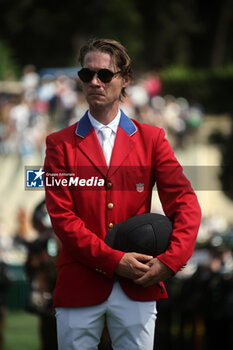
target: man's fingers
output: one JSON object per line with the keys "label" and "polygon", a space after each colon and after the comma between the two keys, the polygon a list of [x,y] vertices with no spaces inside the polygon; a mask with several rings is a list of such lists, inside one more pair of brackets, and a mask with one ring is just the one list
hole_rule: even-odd
{"label": "man's fingers", "polygon": [[137,253],[133,253],[133,256],[135,260],[135,268],[139,270],[144,273],[146,273],[150,268],[146,263],[150,261],[154,257],[146,255]]}
{"label": "man's fingers", "polygon": [[147,282],[148,282],[148,281],[151,277],[149,273],[144,274],[143,276],[136,279],[134,281],[136,284],[143,285]]}
{"label": "man's fingers", "polygon": [[173,275],[173,271],[159,260],[155,258],[150,262],[153,262],[152,266],[149,261],[146,265],[150,267],[149,271],[135,279],[134,280],[135,283],[143,286],[146,287],[160,281],[163,281],[169,278]]}
{"label": "man's fingers", "polygon": [[137,260],[135,260],[135,268],[143,272],[145,272],[149,271],[150,267],[147,265]]}
{"label": "man's fingers", "polygon": [[143,254],[137,253],[133,253],[135,258],[139,261],[146,262],[151,261],[149,260],[153,259],[153,256],[151,256]]}
{"label": "man's fingers", "polygon": [[154,257],[152,257],[144,254],[134,253],[129,252],[124,254],[115,272],[119,275],[128,278],[133,279],[133,280],[140,277],[144,274],[149,271],[150,268],[147,263]]}

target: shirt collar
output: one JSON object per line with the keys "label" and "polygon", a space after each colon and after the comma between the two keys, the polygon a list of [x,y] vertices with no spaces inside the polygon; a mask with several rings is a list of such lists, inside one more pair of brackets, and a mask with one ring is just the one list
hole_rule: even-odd
{"label": "shirt collar", "polygon": [[101,128],[105,126],[110,127],[112,131],[116,134],[118,126],[120,122],[121,113],[119,109],[118,112],[116,116],[109,124],[105,125],[96,120],[91,114],[89,110],[88,111],[88,116],[91,123],[97,134]]}
{"label": "shirt collar", "polygon": [[[86,113],[84,115],[77,124],[77,127],[75,131],[75,134],[80,137],[85,138],[88,134],[93,128],[93,126],[90,121],[90,119],[88,116],[88,111],[86,111]],[[121,113],[119,125],[126,133],[130,136],[134,135],[137,131],[137,127],[136,126],[131,119],[126,116],[122,110],[119,112]]]}

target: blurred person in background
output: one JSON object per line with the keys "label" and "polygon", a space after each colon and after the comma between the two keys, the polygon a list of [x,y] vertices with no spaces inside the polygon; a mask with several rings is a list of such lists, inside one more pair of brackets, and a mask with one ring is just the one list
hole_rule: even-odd
{"label": "blurred person in background", "polygon": [[209,238],[207,249],[208,247],[209,259],[207,264],[200,264],[192,279],[194,282],[191,286],[192,294],[199,291],[200,301],[198,306],[199,312],[203,317],[205,332],[205,338],[206,348],[209,350],[216,350],[222,347],[232,349],[233,345],[233,269],[232,244],[233,232],[227,231],[220,235],[217,231]]}
{"label": "blurred person in background", "polygon": [[158,74],[159,73],[153,72],[149,73],[148,72],[148,76],[146,79],[144,84],[145,86],[145,88],[149,96],[150,100],[151,100],[156,96],[161,95],[162,87],[162,83]]}
{"label": "blurred person in background", "polygon": [[[157,326],[156,349],[170,350],[171,348],[175,350],[183,349],[198,350],[203,349],[210,350],[222,348],[233,349],[233,338],[232,334],[233,324],[233,260],[232,252],[233,246],[233,230],[229,227],[221,231],[220,227],[217,223],[216,218],[209,218],[203,220],[206,230],[211,231],[211,234],[206,236],[205,240],[200,240],[197,244],[194,254],[185,267],[174,278],[169,280],[166,284],[169,294],[169,298],[168,303],[161,300],[158,304],[159,315]],[[212,219],[216,224],[214,230],[211,223]]]}
{"label": "blurred person in background", "polygon": [[23,211],[20,209],[19,218],[20,226],[19,235],[17,238],[17,244],[23,244],[27,251],[27,256],[25,266],[26,275],[30,285],[30,294],[27,309],[28,311],[37,315],[40,321],[39,326],[39,332],[41,343],[41,350],[57,350],[57,339],[56,324],[52,302],[53,293],[57,275],[55,267],[56,262],[59,251],[60,244],[51,227],[51,223],[45,205],[45,199],[36,206],[33,214],[32,221],[34,227],[39,237],[31,241],[27,240],[25,216]]}
{"label": "blurred person in background", "polygon": [[26,65],[23,70],[23,75],[21,79],[22,84],[25,91],[31,92],[35,92],[38,87],[40,80],[39,76],[36,71],[36,67],[32,64],[28,64],[30,65]]}

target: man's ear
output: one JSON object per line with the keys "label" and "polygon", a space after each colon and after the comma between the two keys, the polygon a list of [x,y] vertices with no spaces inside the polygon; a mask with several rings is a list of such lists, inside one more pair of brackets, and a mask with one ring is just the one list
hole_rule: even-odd
{"label": "man's ear", "polygon": [[130,84],[131,80],[130,76],[126,75],[128,76],[124,76],[123,79],[123,88],[125,88]]}

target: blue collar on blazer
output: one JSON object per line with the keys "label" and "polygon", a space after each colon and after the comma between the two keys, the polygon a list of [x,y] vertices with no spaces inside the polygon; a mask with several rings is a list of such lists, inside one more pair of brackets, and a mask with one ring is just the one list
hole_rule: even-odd
{"label": "blue collar on blazer", "polygon": [[[75,134],[83,138],[85,138],[89,132],[90,132],[93,127],[89,119],[88,115],[87,111],[79,121],[75,132]],[[137,130],[136,126],[135,125],[132,121],[132,120],[127,117],[121,109],[121,116],[119,126],[130,136],[132,136]]]}

